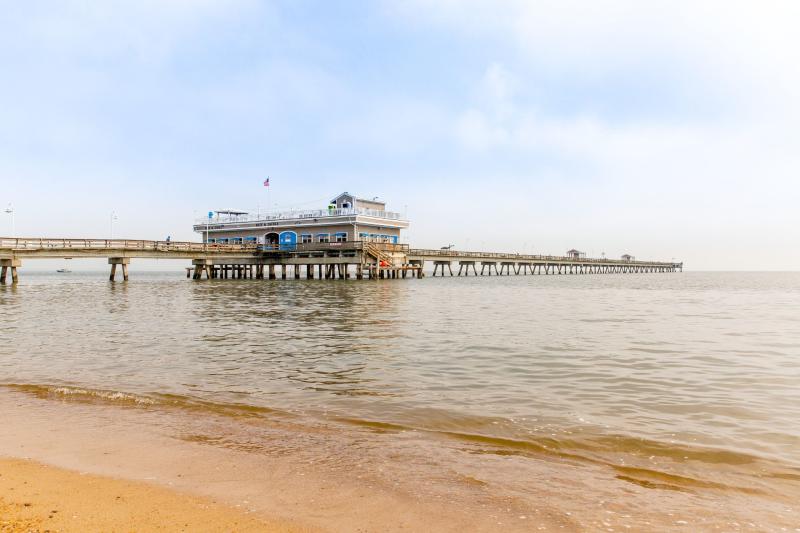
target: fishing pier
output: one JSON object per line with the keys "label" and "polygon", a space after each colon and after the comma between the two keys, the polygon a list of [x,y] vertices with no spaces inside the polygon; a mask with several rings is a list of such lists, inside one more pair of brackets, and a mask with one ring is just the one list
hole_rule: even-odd
{"label": "fishing pier", "polygon": [[[0,283],[6,283],[10,272],[12,284],[18,282],[18,270],[24,261],[46,258],[106,258],[110,266],[110,280],[114,282],[120,269],[123,282],[129,280],[129,267],[132,259],[171,259],[192,261],[185,274],[192,279],[374,279],[423,278],[426,274],[426,265],[433,265],[433,276],[481,276],[655,273],[682,271],[683,264],[675,262],[639,261],[627,253],[619,259],[587,258],[583,252],[573,249],[560,256],[489,252],[457,251],[450,246],[439,249],[415,249],[406,244],[400,244],[401,232],[410,226],[405,214],[386,210],[386,203],[376,197],[366,199],[344,192],[330,200],[326,208],[254,214],[239,210],[208,211],[208,216],[195,221],[192,229],[202,237],[202,242],[186,242],[116,239],[0,238]],[[457,264],[457,275],[452,269]]]}
{"label": "fishing pier", "polygon": [[658,273],[682,271],[683,264],[678,262],[638,261],[634,259],[587,258],[581,255],[550,256],[507,253],[460,251],[449,249],[415,249],[403,244],[355,241],[351,242],[304,243],[286,246],[251,243],[229,244],[113,239],[0,238],[0,283],[18,282],[18,269],[30,260],[53,259],[105,258],[110,266],[110,281],[116,281],[120,270],[123,282],[129,279],[129,267],[133,259],[163,259],[191,261],[191,267],[187,267],[187,277],[195,280],[208,279],[312,279],[342,280],[423,278],[432,264],[433,276],[464,277],[468,276],[553,275]]}

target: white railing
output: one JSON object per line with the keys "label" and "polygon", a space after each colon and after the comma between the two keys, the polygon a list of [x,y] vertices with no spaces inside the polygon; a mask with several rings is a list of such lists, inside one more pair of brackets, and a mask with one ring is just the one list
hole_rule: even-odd
{"label": "white railing", "polygon": [[338,208],[334,209],[304,210],[295,210],[277,213],[253,214],[249,213],[237,215],[216,215],[211,218],[201,218],[196,220],[196,225],[211,225],[227,223],[237,223],[271,221],[305,219],[357,215],[374,217],[392,220],[403,220],[403,216],[399,213],[395,212],[377,210],[361,208]]}
{"label": "white railing", "polygon": [[559,256],[493,252],[480,252],[460,251],[445,249],[409,249],[408,255],[414,257],[440,257],[444,260],[479,260],[483,259],[490,260],[509,260],[513,262],[526,261],[580,264],[604,264],[640,266],[646,265],[669,266],[675,266],[682,265],[682,262],[638,261],[631,260],[596,258],[587,258],[583,256],[576,258],[572,256]]}
{"label": "white railing", "polygon": [[193,242],[141,240],[127,239],[86,239],[64,238],[10,238],[0,237],[0,251],[20,252],[47,251],[66,251],[73,250],[77,251],[94,250],[100,251],[115,250],[123,252],[140,251],[185,252],[238,252],[242,251],[253,252],[257,251],[258,247],[256,243],[230,244],[209,244]]}

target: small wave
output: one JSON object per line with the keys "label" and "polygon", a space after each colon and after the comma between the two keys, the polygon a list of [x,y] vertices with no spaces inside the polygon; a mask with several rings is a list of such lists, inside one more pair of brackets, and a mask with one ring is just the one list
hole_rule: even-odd
{"label": "small wave", "polygon": [[[366,428],[379,433],[418,431],[446,437],[474,445],[462,449],[465,453],[503,456],[546,457],[607,467],[616,472],[615,478],[647,488],[691,492],[701,489],[739,492],[749,494],[763,494],[764,490],[748,485],[752,482],[758,484],[758,478],[767,477],[795,481],[795,476],[787,471],[787,465],[778,464],[753,455],[722,449],[687,446],[622,435],[586,435],[578,437],[532,436],[517,438],[473,432],[447,430],[379,421],[340,417],[337,421]],[[715,477],[723,474],[718,468],[724,464],[727,482],[705,480],[696,466],[705,465],[711,468]],[[688,465],[695,464],[684,473],[668,472],[651,467],[653,458],[665,460],[670,469],[682,470]],[[624,459],[630,465],[619,465],[620,457]]]}
{"label": "small wave", "polygon": [[141,394],[110,390],[63,385],[17,384],[2,384],[0,386],[44,399],[113,405],[126,407],[145,408],[174,408],[190,411],[198,411],[206,413],[238,418],[257,417],[263,417],[268,415],[287,416],[292,416],[290,413],[266,407],[240,403],[213,402],[181,395],[166,393]]}
{"label": "small wave", "polygon": [[10,389],[30,394],[40,398],[61,399],[89,402],[93,401],[126,405],[151,406],[160,403],[155,398],[117,391],[66,386],[56,386],[29,384],[8,384],[4,386]]}

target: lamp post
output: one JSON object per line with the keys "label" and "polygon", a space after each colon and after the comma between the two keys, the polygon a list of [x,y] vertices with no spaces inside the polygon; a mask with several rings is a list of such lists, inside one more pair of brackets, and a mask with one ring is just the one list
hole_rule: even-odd
{"label": "lamp post", "polygon": [[110,240],[113,240],[114,236],[113,232],[114,228],[114,221],[118,219],[117,215],[115,211],[112,211],[110,215]]}
{"label": "lamp post", "polygon": [[15,234],[15,212],[13,207],[11,203],[9,203],[7,208],[3,211],[6,213],[11,215],[11,236],[13,239],[16,235]]}

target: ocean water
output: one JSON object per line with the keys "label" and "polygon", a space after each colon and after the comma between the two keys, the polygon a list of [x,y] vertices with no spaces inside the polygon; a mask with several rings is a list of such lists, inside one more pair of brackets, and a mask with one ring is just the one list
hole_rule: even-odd
{"label": "ocean water", "polygon": [[133,270],[130,283],[109,283],[101,273],[41,274],[22,271],[20,285],[0,287],[0,386],[48,397],[89,397],[113,403],[152,406],[168,403],[193,410],[265,412],[283,411],[301,418],[396,431],[415,430],[514,453],[614,466],[619,475],[644,487],[657,481],[673,487],[728,485],[746,490],[800,480],[800,273],[694,273],[564,276],[530,276],[352,281],[187,280],[181,273],[143,273]]}

